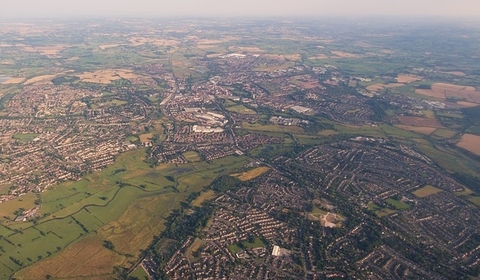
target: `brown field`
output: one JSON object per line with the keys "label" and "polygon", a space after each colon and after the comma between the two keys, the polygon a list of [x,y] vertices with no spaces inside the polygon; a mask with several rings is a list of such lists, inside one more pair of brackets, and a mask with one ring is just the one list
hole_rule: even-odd
{"label": "brown field", "polygon": [[40,75],[42,76],[37,76],[27,80],[27,81],[22,84],[27,85],[42,81],[49,80],[57,76],[58,75]]}
{"label": "brown field", "polygon": [[475,88],[470,86],[456,85],[444,83],[437,83],[432,85],[432,87],[430,90],[418,89],[414,92],[424,95],[441,99],[451,98],[455,98],[463,100],[468,102],[480,104],[480,92],[475,89]]}
{"label": "brown field", "polygon": [[284,55],[284,56],[287,60],[294,61],[300,61],[301,59],[301,54],[287,54],[289,55]]}
{"label": "brown field", "polygon": [[309,57],[307,58],[310,60],[315,60],[326,59],[330,58],[327,55],[323,54],[317,54],[317,55]]}
{"label": "brown field", "polygon": [[209,191],[204,192],[192,202],[192,206],[196,207],[200,207],[201,206],[203,202],[210,200],[216,197],[216,193],[212,190],[207,190]]}
{"label": "brown field", "polygon": [[111,274],[113,266],[120,265],[123,261],[125,257],[103,247],[103,241],[94,234],[90,234],[69,246],[59,253],[51,257],[41,261],[16,273],[15,277],[19,279],[45,279],[47,273],[55,278],[69,278],[73,277],[82,278],[86,276]]}
{"label": "brown field", "polygon": [[257,47],[236,47],[242,51],[250,53],[262,53],[266,51]]}
{"label": "brown field", "polygon": [[74,61],[79,59],[79,57],[73,57],[66,59],[66,61]]}
{"label": "brown field", "polygon": [[455,103],[464,107],[474,107],[478,106],[478,104],[469,102],[462,101],[458,101],[460,102]]}
{"label": "brown field", "polygon": [[119,44],[108,44],[104,45],[100,45],[99,47],[102,51],[103,50],[110,48],[113,48],[121,45]]}
{"label": "brown field", "polygon": [[403,124],[407,126],[425,127],[442,128],[444,127],[435,119],[418,117],[406,116],[400,116],[398,117],[402,124]]}
{"label": "brown field", "polygon": [[146,134],[142,134],[139,136],[140,140],[142,143],[147,142],[153,137],[153,134],[152,133],[148,133]]}
{"label": "brown field", "polygon": [[134,79],[140,77],[134,73],[130,70],[120,69],[107,69],[105,70],[100,70],[93,72],[85,72],[77,76],[84,82],[106,84],[112,83],[110,82],[121,79]]}
{"label": "brown field", "polygon": [[2,84],[18,84],[23,82],[24,80],[25,82],[25,78],[12,78],[8,80],[3,82]]}
{"label": "brown field", "polygon": [[383,53],[388,54],[393,54],[396,52],[394,50],[384,49],[380,51]]}
{"label": "brown field", "polygon": [[457,76],[466,76],[466,73],[459,71],[449,71],[451,72],[446,72],[444,73],[449,74]]}
{"label": "brown field", "polygon": [[475,135],[471,134],[464,134],[461,138],[460,142],[456,144],[458,145],[457,146],[466,150],[476,155],[480,155],[480,136]]}
{"label": "brown field", "polygon": [[362,57],[361,55],[350,53],[339,51],[332,51],[332,53],[334,56],[334,58],[358,58]]}
{"label": "brown field", "polygon": [[5,65],[12,65],[16,62],[13,60],[2,60],[4,61],[0,61],[0,64]]}
{"label": "brown field", "polygon": [[132,46],[139,46],[144,44],[149,43],[153,44],[157,46],[175,46],[179,44],[179,40],[167,39],[148,38],[146,37],[132,37],[128,39],[128,40]]}
{"label": "brown field", "polygon": [[379,91],[384,89],[387,88],[391,88],[403,86],[405,84],[397,83],[390,83],[388,84],[374,84],[367,87],[366,88],[368,91],[373,92]]}
{"label": "brown field", "polygon": [[399,125],[395,125],[395,127],[397,127],[401,129],[418,133],[426,135],[429,135],[436,131],[438,129],[435,127],[419,127],[415,126]]}
{"label": "brown field", "polygon": [[231,174],[231,176],[233,176],[237,177],[242,181],[247,181],[255,178],[261,175],[270,170],[270,168],[268,167],[262,166],[240,174]]}
{"label": "brown field", "polygon": [[414,195],[421,198],[436,194],[437,193],[442,192],[442,190],[437,188],[430,185],[427,185],[413,192]]}
{"label": "brown field", "polygon": [[422,80],[423,78],[418,76],[405,74],[399,74],[396,78],[397,82],[400,83],[410,83],[416,81]]}

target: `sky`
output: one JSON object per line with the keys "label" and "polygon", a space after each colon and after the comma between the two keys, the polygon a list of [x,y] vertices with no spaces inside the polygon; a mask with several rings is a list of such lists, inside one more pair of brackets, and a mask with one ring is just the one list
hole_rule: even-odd
{"label": "sky", "polygon": [[160,17],[171,16],[223,16],[227,17],[238,16],[373,16],[377,15],[388,16],[469,17],[475,16],[480,17],[480,0],[167,0],[49,0],[0,0],[0,17],[4,18],[19,17],[37,17],[104,16],[156,16]]}

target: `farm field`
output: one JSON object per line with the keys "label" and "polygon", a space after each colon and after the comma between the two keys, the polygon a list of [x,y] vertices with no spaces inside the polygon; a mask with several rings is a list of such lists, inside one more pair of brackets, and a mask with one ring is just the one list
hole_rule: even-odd
{"label": "farm field", "polygon": [[475,135],[471,134],[463,134],[461,138],[459,143],[457,143],[457,146],[466,150],[476,155],[480,155],[480,136]]}
{"label": "farm field", "polygon": [[431,134],[437,130],[437,128],[433,127],[420,127],[416,126],[400,125],[395,125],[395,127],[402,129],[426,135],[430,135]]}
{"label": "farm field", "polygon": [[[16,228],[17,232],[13,232],[2,226],[0,230],[6,236],[0,241],[0,245],[8,249],[14,244],[22,244],[16,251],[10,250],[8,254],[0,255],[0,262],[9,269],[4,276],[20,268],[9,257],[13,257],[28,267],[16,274],[23,279],[29,279],[33,275],[51,275],[55,277],[86,277],[90,275],[106,275],[112,273],[112,266],[129,266],[129,262],[136,260],[138,252],[146,248],[151,241],[151,237],[164,230],[164,222],[171,210],[177,209],[190,193],[200,191],[220,174],[227,174],[245,164],[247,157],[229,157],[216,160],[211,163],[202,162],[187,164],[181,169],[167,165],[152,168],[142,161],[146,150],[140,149],[122,154],[113,165],[97,173],[91,174],[81,181],[65,183],[46,192],[41,195],[43,206],[40,213],[44,216],[35,224],[29,223],[14,224],[11,222],[4,224],[10,228]],[[6,209],[10,212],[22,206],[30,207],[36,198],[33,194],[20,201],[12,201]],[[207,191],[193,203],[198,204],[215,196],[214,191]],[[175,192],[171,181],[165,179],[166,174],[172,176],[181,192]],[[104,241],[110,241],[115,250],[104,248]],[[52,271],[52,263],[62,262]],[[86,257],[71,258],[72,254]]]}
{"label": "farm field", "polygon": [[399,120],[405,125],[409,126],[426,127],[443,128],[443,127],[436,119],[428,118],[417,117],[407,116],[398,116]]}
{"label": "farm field", "polygon": [[480,92],[476,90],[476,88],[469,86],[458,85],[445,83],[436,83],[431,86],[431,89],[417,89],[415,92],[419,94],[444,100],[448,98],[453,98],[473,103],[480,104]]}

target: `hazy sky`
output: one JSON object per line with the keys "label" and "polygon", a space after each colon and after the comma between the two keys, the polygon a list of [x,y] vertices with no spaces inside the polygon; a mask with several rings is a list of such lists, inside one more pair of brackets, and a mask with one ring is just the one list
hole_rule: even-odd
{"label": "hazy sky", "polygon": [[356,15],[360,16],[379,15],[440,16],[462,17],[467,16],[480,16],[480,0],[240,0],[146,0],[4,0],[0,0],[0,17],[29,17],[74,16],[139,16],[143,15],[156,16],[255,16],[270,15],[274,16],[315,15]]}

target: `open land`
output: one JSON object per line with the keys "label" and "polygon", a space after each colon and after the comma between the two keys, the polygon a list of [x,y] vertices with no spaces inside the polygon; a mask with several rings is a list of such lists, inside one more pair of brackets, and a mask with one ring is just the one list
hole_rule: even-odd
{"label": "open land", "polygon": [[469,134],[463,134],[461,138],[459,143],[457,143],[457,146],[466,150],[473,153],[473,154],[480,155],[480,136]]}
{"label": "open land", "polygon": [[368,35],[359,25],[325,20],[304,21],[176,20],[118,20],[68,22],[2,23],[0,30],[0,132],[0,278],[35,279],[126,279],[130,276],[153,279],[232,279],[241,274],[249,279],[405,278],[444,279],[479,277],[480,269],[479,231],[480,163],[476,144],[480,139],[478,67],[471,62],[477,60],[480,31],[471,25],[399,27],[394,23],[370,24]]}

